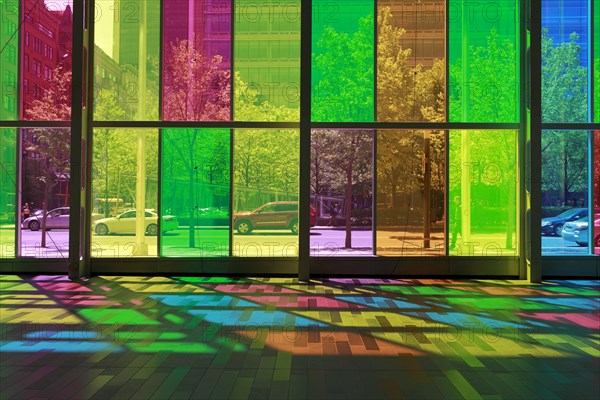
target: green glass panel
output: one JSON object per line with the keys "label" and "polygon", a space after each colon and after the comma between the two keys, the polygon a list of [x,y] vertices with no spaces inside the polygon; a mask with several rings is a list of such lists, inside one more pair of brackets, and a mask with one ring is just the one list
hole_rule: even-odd
{"label": "green glass panel", "polygon": [[443,255],[445,251],[445,198],[446,172],[445,131],[414,131],[378,130],[377,135],[377,208],[376,219],[377,235],[377,255],[390,256],[412,256]]}
{"label": "green glass panel", "polygon": [[313,121],[353,122],[374,121],[374,4],[372,0],[348,0],[344,1],[316,0],[313,2],[312,51],[312,113],[311,117]]}
{"label": "green glass panel", "polygon": [[234,256],[245,257],[296,257],[298,253],[298,207],[299,185],[299,144],[300,136],[298,130],[261,130],[239,129],[234,131],[234,170],[233,217],[234,231],[232,252]]}
{"label": "green glass panel", "polygon": [[[19,35],[15,33],[19,24],[19,1],[0,0],[0,48],[2,52],[0,56],[0,120],[18,120],[17,94],[18,74],[18,57]],[[2,128],[0,134],[0,258],[12,258],[16,256],[15,247],[15,230],[17,206],[16,187],[16,130]]]}
{"label": "green glass panel", "polygon": [[10,129],[4,128],[0,130],[0,231],[0,258],[13,258],[16,256],[15,247],[15,228],[19,222],[16,219],[16,204],[17,200],[16,191],[16,129]]}
{"label": "green glass panel", "polygon": [[179,229],[161,233],[161,256],[205,257],[229,255],[230,141],[230,130],[216,129],[168,129],[162,131],[161,196],[161,213],[163,220],[177,220]]}
{"label": "green glass panel", "polygon": [[0,0],[0,48],[2,51],[0,54],[0,120],[14,120],[18,118],[17,96],[18,90],[18,70],[19,36],[18,32],[19,20],[19,2],[15,0],[10,1],[6,0]]}
{"label": "green glass panel", "polygon": [[[157,256],[158,212],[158,132],[154,129],[116,129],[98,128],[93,131],[92,198],[93,203],[91,251],[92,257],[126,258],[130,257]],[[161,219],[162,229],[176,229],[172,222]]]}
{"label": "green glass panel", "polygon": [[449,0],[449,94],[450,122],[518,122],[519,115],[519,0],[500,0],[492,2],[484,2],[465,0]]}
{"label": "green glass panel", "polygon": [[442,122],[446,119],[445,104],[445,55],[446,51],[445,10],[446,0],[429,0],[425,2],[400,2],[392,0],[379,0],[377,4],[378,9],[377,32],[377,121],[427,122]]}
{"label": "green glass panel", "polygon": [[594,65],[594,118],[595,122],[600,122],[600,3],[596,2],[594,5],[594,30],[593,35],[594,47],[593,45],[594,59],[593,61]]}
{"label": "green glass panel", "polygon": [[118,120],[134,120],[141,121],[158,119],[159,81],[159,64],[160,44],[159,40],[160,22],[160,0],[96,0],[95,5],[95,23],[96,33],[94,47],[94,119],[103,121]]}
{"label": "green glass panel", "polygon": [[299,121],[300,65],[300,0],[290,0],[283,2],[276,0],[257,2],[253,0],[236,0],[235,4],[234,43],[234,118],[238,121]]}
{"label": "green glass panel", "polygon": [[517,147],[517,131],[469,131],[451,131],[449,136],[449,191],[448,195],[449,207],[449,246],[451,255],[473,256],[493,256],[514,255],[518,252],[517,217],[518,182]]}

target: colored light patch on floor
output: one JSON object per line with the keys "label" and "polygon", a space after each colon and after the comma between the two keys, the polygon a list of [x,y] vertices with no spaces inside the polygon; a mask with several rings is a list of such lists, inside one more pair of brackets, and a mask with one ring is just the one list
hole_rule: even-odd
{"label": "colored light patch on floor", "polygon": [[323,284],[334,283],[346,285],[406,285],[410,283],[404,281],[392,279],[384,279],[368,278],[364,279],[356,278],[335,278],[323,280]]}
{"label": "colored light patch on floor", "polygon": [[548,295],[549,296],[553,294],[547,292],[550,292],[558,294],[566,294],[580,296],[596,296],[600,295],[600,293],[598,290],[587,288],[581,288],[559,287],[545,287],[544,290],[545,291],[544,295]]}
{"label": "colored light patch on floor", "polygon": [[77,283],[71,282],[47,282],[42,281],[34,283],[40,286],[43,290],[51,292],[92,292],[92,289]]}
{"label": "colored light patch on floor", "polygon": [[429,307],[422,305],[400,300],[397,300],[384,297],[372,296],[336,296],[337,299],[345,301],[375,308],[381,308],[386,309],[390,308],[407,309],[424,309]]}
{"label": "colored light patch on floor", "polygon": [[[527,325],[519,323],[520,319],[518,317],[512,316],[513,322],[470,314],[454,312],[442,313],[431,312],[417,313],[407,312],[407,314],[417,317],[425,318],[445,324],[465,329],[496,329],[500,328],[527,329]],[[543,324],[538,324],[541,326],[547,326]]]}
{"label": "colored light patch on floor", "polygon": [[76,324],[84,322],[74,313],[63,308],[41,308],[21,307],[13,309],[4,307],[0,309],[0,322],[13,324],[18,323],[45,324]]}
{"label": "colored light patch on floor", "polygon": [[243,296],[244,298],[267,306],[287,308],[304,308],[315,309],[324,308],[347,309],[357,309],[366,308],[360,305],[347,302],[342,300],[319,296],[285,295],[287,296]]}
{"label": "colored light patch on floor", "polygon": [[382,291],[388,291],[394,293],[399,293],[409,295],[420,295],[443,296],[469,296],[480,295],[480,293],[475,293],[471,291],[432,286],[396,286],[382,285],[380,286],[373,286],[370,288]]}
{"label": "colored light patch on floor", "polygon": [[238,281],[238,280],[232,278],[222,277],[174,277],[175,280],[183,282],[192,283],[216,284],[225,284],[234,283]]}
{"label": "colored light patch on floor", "polygon": [[[216,353],[218,349],[204,343],[188,342],[148,342],[144,343],[127,343],[126,346],[129,350],[138,353],[161,353],[202,354],[212,354]],[[241,347],[236,351],[243,351],[245,348]]]}
{"label": "colored light patch on floor", "polygon": [[84,319],[90,322],[98,324],[112,324],[145,325],[156,325],[160,323],[153,318],[145,315],[138,311],[130,309],[86,309],[77,310],[77,313]]}
{"label": "colored light patch on floor", "polygon": [[564,324],[574,324],[586,328],[600,330],[600,317],[596,314],[565,313],[517,313],[517,315],[530,319],[535,319],[552,322],[558,322]]}
{"label": "colored light patch on floor", "polygon": [[364,328],[364,327],[383,328],[388,328],[392,329],[419,326],[428,327],[426,326],[439,327],[439,323],[422,318],[414,317],[409,315],[384,311],[308,311],[298,310],[293,313],[331,325],[347,327]]}
{"label": "colored light patch on floor", "polygon": [[121,286],[126,289],[130,290],[134,292],[155,293],[177,293],[181,292],[186,293],[202,293],[211,292],[211,290],[205,288],[183,283],[142,283],[138,284],[130,283],[122,283]]}
{"label": "colored light patch on floor", "polygon": [[34,292],[39,290],[39,289],[30,284],[21,282],[22,281],[16,282],[8,281],[0,281],[0,291],[4,292],[7,291],[21,291]]}
{"label": "colored light patch on floor", "polygon": [[71,340],[63,342],[59,341],[22,341],[0,342],[0,351],[5,352],[24,352],[28,353],[47,352],[76,353],[116,352],[124,351],[122,347],[113,343],[109,342],[79,341],[73,341]]}
{"label": "colored light patch on floor", "polygon": [[274,286],[262,284],[253,284],[248,283],[244,284],[222,284],[211,286],[207,286],[217,291],[227,293],[274,293],[289,294],[300,293],[299,291],[293,290],[289,288],[276,285]]}
{"label": "colored light patch on floor", "polygon": [[317,284],[286,284],[285,287],[292,290],[296,292],[301,292],[315,294],[331,295],[338,294],[354,294],[359,293],[354,290],[349,288],[345,288],[336,286],[325,286]]}
{"label": "colored light patch on floor", "polygon": [[216,294],[208,294],[204,295],[152,295],[148,298],[159,301],[164,305],[176,307],[238,307],[242,308],[249,307],[261,307],[260,304],[253,303],[233,296]]}
{"label": "colored light patch on floor", "polygon": [[402,346],[364,334],[337,331],[331,332],[325,332],[317,330],[311,331],[281,331],[273,332],[243,331],[237,333],[251,342],[253,348],[260,347],[257,343],[279,351],[301,356],[317,355],[322,356],[389,356],[408,355],[419,356],[425,353],[407,346]]}
{"label": "colored light patch on floor", "polygon": [[450,297],[445,300],[454,305],[467,306],[474,309],[497,310],[509,310],[518,311],[524,309],[540,309],[540,310],[561,308],[559,309],[569,309],[569,307],[565,307],[526,301],[521,299],[500,297],[496,298],[454,298]]}
{"label": "colored light patch on floor", "polygon": [[201,316],[203,320],[214,324],[218,324],[226,326],[253,327],[292,327],[327,326],[327,324],[316,320],[280,311],[273,311],[251,310],[247,311],[235,310],[225,310],[221,311],[211,310],[194,310],[187,310],[190,315]]}
{"label": "colored light patch on floor", "polygon": [[573,309],[588,310],[600,310],[600,300],[592,298],[575,298],[571,297],[565,298],[552,298],[536,297],[534,298],[525,298],[522,300],[537,302],[565,307]]}

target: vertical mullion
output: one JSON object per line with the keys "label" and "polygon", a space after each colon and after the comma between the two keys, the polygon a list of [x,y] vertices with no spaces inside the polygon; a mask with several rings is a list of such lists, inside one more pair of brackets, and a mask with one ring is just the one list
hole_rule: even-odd
{"label": "vertical mullion", "polygon": [[[157,207],[158,213],[157,224],[158,228],[157,239],[157,258],[161,258],[162,250],[161,241],[162,243],[162,160],[163,128],[158,129],[157,180],[157,189],[158,193],[157,200]],[[164,23],[164,0],[159,0],[159,43],[158,76],[158,108],[159,121],[163,121],[163,84],[162,80],[163,76],[163,72],[162,68],[163,64],[163,49],[164,41],[163,37]]]}
{"label": "vertical mullion", "polygon": [[[378,132],[375,128],[372,132],[373,137],[372,140],[372,220],[371,224],[372,230],[372,254],[376,256],[377,240],[376,220],[377,214],[377,134]],[[378,122],[377,103],[377,86],[378,58],[377,54],[378,48],[378,0],[374,0],[374,62],[374,88],[373,93],[374,115],[374,121]]]}
{"label": "vertical mullion", "polygon": [[528,243],[529,255],[527,273],[527,279],[532,283],[541,283],[542,273],[541,258],[542,254],[541,239],[541,216],[542,196],[541,185],[542,181],[541,158],[541,140],[542,132],[541,125],[542,121],[541,94],[542,83],[541,78],[542,54],[541,55],[542,32],[541,20],[542,14],[541,1],[528,2],[531,8],[529,17],[531,30],[530,37],[530,61],[529,65],[530,71],[530,112],[531,116],[530,131],[529,161],[530,173],[529,179],[530,185],[530,217],[528,221],[530,234]]}
{"label": "vertical mullion", "polygon": [[310,277],[310,191],[311,141],[311,69],[312,47],[312,0],[301,1],[301,46],[300,69],[301,73],[300,80],[300,169],[299,183],[300,187],[299,206],[299,230],[298,243],[299,247],[298,260],[298,278],[303,281],[308,281]]}
{"label": "vertical mullion", "polygon": [[[444,154],[445,164],[444,168],[445,172],[444,182],[445,180],[444,195],[445,200],[444,207],[444,255],[449,255],[449,240],[448,235],[450,231],[449,228],[450,219],[449,212],[449,190],[450,184],[449,180],[450,174],[449,168],[450,168],[450,140],[449,129],[444,129]],[[445,13],[445,89],[445,109],[444,111],[446,124],[449,120],[449,108],[450,104],[449,100],[450,88],[450,75],[449,71],[450,57],[450,30],[449,9],[451,0],[446,0],[444,5]]]}
{"label": "vertical mullion", "polygon": [[[21,182],[22,158],[22,128],[15,127],[13,135],[15,136],[15,172],[14,179],[15,201],[15,212],[14,210],[15,224],[14,240],[15,246],[15,255],[17,258],[21,256],[21,222],[22,186]],[[19,23],[17,26],[18,48],[17,71],[18,86],[16,98],[16,108],[17,119],[20,120],[24,114],[24,108],[21,102],[21,97],[23,86],[23,80],[21,79],[23,48],[24,41],[22,35],[24,35],[24,29],[22,29],[22,23],[24,16],[23,9],[25,5],[20,3],[24,0],[17,0],[18,14],[18,19]]]}
{"label": "vertical mullion", "polygon": [[[79,241],[71,236],[69,240],[68,277],[72,280],[80,279],[81,275],[85,276],[89,275],[89,260],[84,257],[81,251],[81,238],[86,236],[87,227],[85,222],[87,211],[87,205],[85,201],[88,189],[86,179],[88,168],[83,162],[84,154],[87,150],[86,146],[87,126],[84,116],[84,111],[81,105],[84,92],[83,69],[85,65],[84,52],[84,30],[82,21],[84,13],[85,1],[73,2],[72,43],[72,75],[71,100],[74,106],[71,107],[71,130],[70,135],[71,141],[69,193],[71,193],[70,200],[70,214],[69,229],[70,235],[79,235]],[[86,163],[90,160],[85,157]]]}
{"label": "vertical mullion", "polygon": [[519,86],[519,98],[520,102],[519,115],[520,127],[517,142],[518,161],[517,165],[519,178],[517,210],[519,218],[517,223],[518,227],[517,238],[518,238],[519,278],[526,279],[526,262],[527,222],[527,192],[526,169],[525,167],[527,158],[526,150],[528,125],[527,100],[528,81],[527,76],[527,39],[528,5],[526,1],[519,1],[516,12],[519,16],[517,24],[517,32],[519,35]]}
{"label": "vertical mullion", "polygon": [[[229,257],[233,256],[233,212],[234,180],[234,129],[230,129],[229,151],[229,214],[228,253]],[[234,68],[235,44],[235,0],[231,0],[230,7],[230,73],[230,121],[234,122],[234,108],[235,72]]]}

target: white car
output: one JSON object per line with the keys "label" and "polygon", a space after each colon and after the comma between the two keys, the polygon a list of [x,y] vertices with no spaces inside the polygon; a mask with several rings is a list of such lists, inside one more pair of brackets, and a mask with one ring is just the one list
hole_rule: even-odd
{"label": "white car", "polygon": [[[55,229],[69,229],[70,213],[69,207],[59,207],[61,208],[56,208],[47,212],[46,221],[46,230]],[[25,219],[22,223],[22,229],[29,229],[32,231],[37,231],[41,228],[43,216],[43,210],[38,210],[33,213],[33,215]]]}
{"label": "white car", "polygon": [[[104,218],[96,220],[93,224],[93,232],[98,235],[107,235],[112,233],[117,234],[135,234],[136,230],[136,210],[129,210],[115,217]],[[158,233],[158,214],[152,210],[145,210],[145,234],[149,236],[156,236]],[[169,231],[178,229],[178,222],[175,216],[166,215],[161,218],[161,229],[163,233]]]}
{"label": "white car", "polygon": [[[565,240],[576,242],[580,246],[588,246],[590,233],[588,217],[584,217],[578,221],[569,222],[564,225],[561,235]],[[596,215],[596,218],[594,222],[594,247],[600,247],[600,216]]]}

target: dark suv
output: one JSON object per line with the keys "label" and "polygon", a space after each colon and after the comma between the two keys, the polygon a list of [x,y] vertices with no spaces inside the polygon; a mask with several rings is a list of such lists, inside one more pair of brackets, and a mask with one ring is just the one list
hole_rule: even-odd
{"label": "dark suv", "polygon": [[[290,229],[293,234],[298,234],[298,202],[292,201],[282,201],[280,202],[273,202],[265,204],[253,211],[236,213],[235,212],[233,224],[238,233],[243,234],[248,234],[254,230],[263,229]],[[310,214],[310,227],[314,226],[316,222],[316,212],[311,205]]]}

